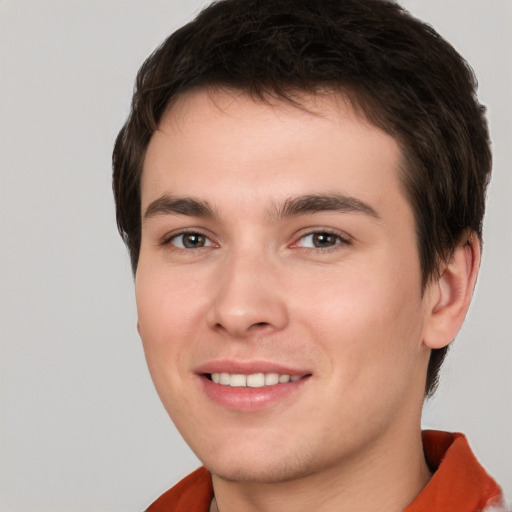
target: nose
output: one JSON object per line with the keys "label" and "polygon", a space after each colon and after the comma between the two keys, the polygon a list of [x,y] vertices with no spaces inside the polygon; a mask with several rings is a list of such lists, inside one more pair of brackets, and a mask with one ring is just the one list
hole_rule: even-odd
{"label": "nose", "polygon": [[279,268],[262,254],[256,255],[246,251],[244,253],[231,255],[220,267],[216,277],[207,318],[209,326],[217,331],[221,331],[233,338],[242,339],[250,336],[267,334],[284,329],[289,321],[285,298],[283,291],[279,286]]}

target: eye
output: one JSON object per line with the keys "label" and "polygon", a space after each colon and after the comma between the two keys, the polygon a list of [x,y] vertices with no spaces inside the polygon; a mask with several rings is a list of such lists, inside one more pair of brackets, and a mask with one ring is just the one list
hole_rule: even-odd
{"label": "eye", "polygon": [[350,242],[346,239],[341,237],[340,235],[325,231],[317,231],[319,232],[310,233],[306,235],[301,237],[295,244],[295,246],[314,249],[328,249],[335,246],[343,244],[347,244]]}
{"label": "eye", "polygon": [[212,241],[207,237],[203,234],[195,232],[186,232],[171,237],[166,243],[172,245],[177,248],[182,249],[197,249],[214,245]]}

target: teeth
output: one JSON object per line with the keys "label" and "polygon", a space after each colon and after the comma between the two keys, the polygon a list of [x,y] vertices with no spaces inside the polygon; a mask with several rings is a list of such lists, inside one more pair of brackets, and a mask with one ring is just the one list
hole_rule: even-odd
{"label": "teeth", "polygon": [[265,384],[265,375],[262,373],[258,373],[256,374],[252,374],[247,376],[247,386],[256,388],[259,387],[263,387]]}
{"label": "teeth", "polygon": [[265,375],[265,385],[274,385],[278,383],[279,381],[279,374],[275,373],[270,373]]}
{"label": "teeth", "polygon": [[295,382],[299,380],[304,376],[300,375],[295,375],[291,376],[286,374],[270,373],[257,373],[248,375],[240,374],[231,374],[224,372],[220,373],[212,373],[211,378],[214,383],[234,387],[248,387],[257,388],[274,385],[281,383]]}
{"label": "teeth", "polygon": [[228,384],[232,387],[246,387],[247,383],[247,376],[242,374],[231,374],[230,379],[230,383]]}

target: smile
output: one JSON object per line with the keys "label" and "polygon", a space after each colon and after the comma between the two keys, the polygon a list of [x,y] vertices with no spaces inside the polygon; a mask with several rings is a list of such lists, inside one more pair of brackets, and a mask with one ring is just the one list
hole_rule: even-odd
{"label": "smile", "polygon": [[313,372],[308,370],[288,367],[274,363],[262,361],[245,362],[221,360],[208,363],[196,369],[195,373],[206,397],[217,405],[232,410],[243,412],[253,412],[265,410],[287,403],[291,403],[304,392],[313,376]]}
{"label": "smile", "polygon": [[217,372],[209,374],[210,379],[216,384],[233,387],[241,387],[260,388],[268,386],[273,386],[290,382],[295,382],[301,379],[304,375],[293,375],[273,373],[255,373],[247,375],[238,373]]}

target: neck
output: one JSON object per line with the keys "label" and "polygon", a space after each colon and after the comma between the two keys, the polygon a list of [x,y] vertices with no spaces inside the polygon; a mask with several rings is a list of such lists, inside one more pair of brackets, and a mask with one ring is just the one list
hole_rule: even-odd
{"label": "neck", "polygon": [[382,512],[396,512],[401,511],[408,506],[427,484],[431,475],[424,458],[419,424],[412,435],[394,429],[372,444],[363,454],[359,453],[350,460],[343,460],[337,465],[292,481],[269,483],[237,482],[226,481],[213,474],[212,478],[216,500],[211,511],[228,512],[304,512],[312,510],[319,512],[330,512],[334,510],[341,512],[359,512],[363,510],[378,510]]}

